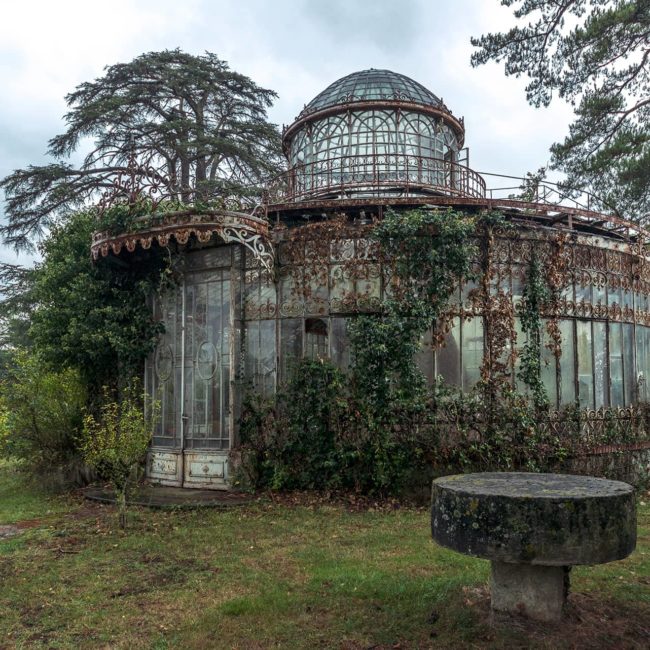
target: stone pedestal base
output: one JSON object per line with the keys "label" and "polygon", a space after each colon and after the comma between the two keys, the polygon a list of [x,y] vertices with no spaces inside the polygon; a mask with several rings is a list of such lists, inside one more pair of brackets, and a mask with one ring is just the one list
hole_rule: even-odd
{"label": "stone pedestal base", "polygon": [[490,582],[492,610],[522,614],[537,620],[553,622],[561,619],[567,597],[569,578],[568,567],[508,563],[491,561],[492,570]]}

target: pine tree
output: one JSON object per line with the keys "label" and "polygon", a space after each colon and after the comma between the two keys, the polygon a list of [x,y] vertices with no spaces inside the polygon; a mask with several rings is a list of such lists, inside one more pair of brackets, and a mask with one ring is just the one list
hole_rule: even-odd
{"label": "pine tree", "polygon": [[504,33],[488,34],[472,40],[472,44],[480,49],[472,55],[472,65],[477,66],[490,61],[504,62],[506,75],[527,75],[530,81],[526,88],[527,99],[532,106],[549,106],[555,94],[573,104],[576,117],[565,140],[552,146],[551,167],[566,172],[566,186],[590,190],[601,197],[604,206],[643,224],[650,220],[650,0],[501,0],[502,5],[513,8],[514,16],[525,25],[515,27]]}

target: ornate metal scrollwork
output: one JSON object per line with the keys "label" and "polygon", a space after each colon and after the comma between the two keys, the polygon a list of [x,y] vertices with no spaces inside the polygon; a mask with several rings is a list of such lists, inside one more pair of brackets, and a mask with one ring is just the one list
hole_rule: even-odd
{"label": "ornate metal scrollwork", "polygon": [[181,245],[187,243],[193,234],[200,243],[207,243],[214,235],[226,243],[237,243],[245,246],[268,272],[272,272],[274,267],[274,249],[270,241],[267,222],[257,217],[240,213],[223,211],[206,214],[198,214],[184,213],[180,215],[169,214],[158,217],[142,220],[139,232],[113,235],[107,232],[94,233],[91,249],[92,255],[95,260],[100,256],[107,256],[110,250],[117,256],[125,246],[129,252],[133,252],[138,244],[144,249],[149,249],[154,238],[162,247],[168,246],[171,236]]}

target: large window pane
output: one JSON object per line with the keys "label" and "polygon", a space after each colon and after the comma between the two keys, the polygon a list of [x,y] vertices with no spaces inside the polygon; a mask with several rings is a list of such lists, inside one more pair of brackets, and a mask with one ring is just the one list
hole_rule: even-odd
{"label": "large window pane", "polygon": [[624,406],[623,375],[623,356],[622,325],[619,323],[609,323],[609,358],[610,380],[610,402],[612,407]]}
{"label": "large window pane", "polygon": [[593,329],[594,361],[595,385],[595,407],[608,406],[608,393],[607,389],[608,379],[608,372],[606,338],[606,324],[603,322],[593,322]]}
{"label": "large window pane", "polygon": [[648,383],[649,375],[648,375],[650,359],[650,351],[649,347],[650,341],[650,329],[643,326],[636,326],[636,340],[637,352],[636,356],[637,362],[636,370],[638,387],[639,392],[638,399],[641,401],[648,401],[649,392]]}
{"label": "large window pane", "polygon": [[575,402],[576,398],[575,389],[575,361],[574,338],[574,322],[571,320],[560,320],[558,324],[560,329],[561,339],[560,374],[560,395],[562,404],[569,404]]}
{"label": "large window pane", "polygon": [[446,337],[443,344],[436,352],[436,371],[444,380],[448,384],[460,387],[461,383],[460,370],[460,351],[461,343],[460,320],[456,318],[452,321],[452,326]]}
{"label": "large window pane", "polygon": [[547,326],[548,321],[544,319],[543,324],[542,346],[541,355],[541,379],[545,388],[549,401],[550,407],[556,407],[558,403],[557,390],[557,373],[556,358],[554,352],[554,346],[548,333]]}
{"label": "large window pane", "polygon": [[330,356],[333,363],[339,368],[345,370],[349,367],[350,361],[349,342],[347,332],[347,319],[343,318],[330,318],[331,331],[330,344]]}
{"label": "large window pane", "polygon": [[591,328],[591,322],[577,321],[576,324],[577,332],[578,386],[578,396],[581,407],[586,408],[594,408],[594,388],[593,365],[593,346]]}
{"label": "large window pane", "polygon": [[482,317],[472,317],[462,323],[462,355],[463,389],[468,391],[477,383],[480,378],[480,371],[483,360],[484,341],[483,340],[483,322]]}
{"label": "large window pane", "polygon": [[634,326],[631,324],[623,324],[623,354],[625,395],[625,404],[630,405],[635,401],[637,389],[636,386],[636,379],[634,365]]}
{"label": "large window pane", "polygon": [[291,369],[296,360],[302,358],[302,345],[303,323],[303,319],[283,319],[281,322],[280,339],[280,356],[281,380],[285,383],[289,377]]}

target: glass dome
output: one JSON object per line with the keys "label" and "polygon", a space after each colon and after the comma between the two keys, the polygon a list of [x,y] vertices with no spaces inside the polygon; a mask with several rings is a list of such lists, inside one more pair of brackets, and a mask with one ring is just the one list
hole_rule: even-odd
{"label": "glass dome", "polygon": [[285,130],[283,138],[284,149],[289,161],[288,183],[288,199],[337,198],[354,195],[419,194],[446,194],[480,196],[484,189],[482,181],[462,164],[461,150],[464,138],[463,121],[455,118],[439,97],[414,80],[392,71],[371,69],[353,73],[334,82],[307,104],[294,123]]}
{"label": "glass dome", "polygon": [[442,101],[435,95],[419,83],[401,74],[386,70],[369,69],[350,74],[334,82],[318,95],[303,109],[301,116],[334,106],[353,102],[364,101],[390,100],[407,101],[433,106],[443,106]]}

